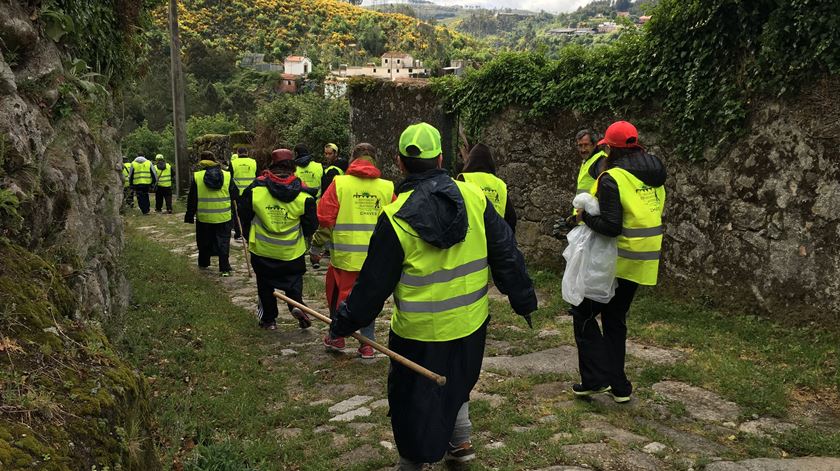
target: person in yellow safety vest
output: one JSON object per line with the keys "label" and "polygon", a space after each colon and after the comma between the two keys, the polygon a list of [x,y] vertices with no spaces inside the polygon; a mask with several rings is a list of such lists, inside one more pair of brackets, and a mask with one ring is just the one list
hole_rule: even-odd
{"label": "person in yellow safety vest", "polygon": [[[349,164],[347,159],[340,157],[338,151],[338,146],[333,143],[327,143],[324,149],[324,162],[327,166],[324,171],[324,174],[321,180],[321,194],[324,194],[336,176],[344,175],[347,170]],[[327,227],[320,227],[313,236],[310,248],[310,261],[314,269],[320,268],[320,262],[321,257],[329,253],[329,247],[331,230]]]}
{"label": "person in yellow safety vest", "polygon": [[130,173],[132,165],[128,157],[124,157],[123,160],[122,172],[123,184],[123,205],[133,208],[134,204],[134,194],[130,184]]}
{"label": "person in yellow safety vest", "polygon": [[343,337],[369,324],[380,312],[386,299],[393,293],[395,305],[390,325],[389,347],[398,353],[447,378],[443,387],[395,362],[391,362],[388,380],[388,396],[393,431],[402,470],[421,469],[422,464],[441,460],[468,461],[476,456],[470,442],[469,395],[480,374],[489,319],[487,291],[490,272],[500,291],[508,295],[513,309],[530,324],[530,313],[537,309],[537,300],[521,254],[510,229],[480,190],[473,185],[453,180],[441,167],[443,162],[440,132],[428,123],[419,123],[406,128],[399,140],[397,164],[407,178],[397,186],[397,200],[386,207],[378,219],[358,281],[345,302],[340,304],[330,328],[332,337]]}
{"label": "person in yellow safety vest", "polygon": [[296,169],[295,174],[301,180],[304,185],[304,190],[316,197],[320,196],[320,189],[321,179],[324,173],[322,164],[313,160],[313,158],[308,149],[304,144],[297,144],[294,149]]}
{"label": "person in yellow safety vest", "polygon": [[155,166],[158,177],[155,193],[155,212],[161,213],[165,200],[167,213],[172,215],[172,194],[173,176],[171,164],[166,162],[162,154],[158,154],[155,159]]}
{"label": "person in yellow safety vest", "polygon": [[[248,156],[247,149],[243,147],[239,147],[236,154],[231,155],[230,171],[235,184],[240,194],[244,192],[246,188],[254,182],[257,174],[257,164],[256,160]],[[234,240],[238,241],[242,240],[239,224],[234,223],[233,227],[234,235]],[[236,208],[234,206],[234,219],[237,219]]]}
{"label": "person in yellow safety vest", "polygon": [[[618,403],[630,402],[632,386],[624,370],[627,330],[626,317],[638,285],[656,285],[663,231],[662,216],[665,200],[666,169],[660,160],[640,146],[636,128],[630,122],[618,121],[609,127],[599,145],[605,145],[606,160],[605,169],[593,186],[593,192],[598,199],[601,214],[597,216],[579,212],[577,217],[594,231],[605,236],[617,238],[618,256],[616,263],[617,286],[614,297],[606,305],[586,299],[571,310],[578,353],[581,382],[572,386],[574,394],[581,397],[608,391]],[[594,318],[601,314],[602,332]]]}
{"label": "person in yellow safety vest", "polygon": [[456,179],[474,184],[481,188],[492,205],[508,224],[514,233],[517,219],[515,209],[511,203],[506,183],[496,175],[496,169],[491,150],[485,144],[477,143],[470,150],[461,174]]}
{"label": "person in yellow safety vest", "polygon": [[231,268],[229,261],[230,237],[232,221],[232,203],[239,195],[229,172],[222,169],[212,152],[205,151],[200,154],[199,170],[194,172],[187,200],[187,207],[184,219],[186,223],[196,223],[196,240],[198,251],[198,265],[201,270],[209,268],[212,256],[218,256],[220,275],[224,277],[230,276]]}
{"label": "person in yellow safety vest", "polygon": [[[335,314],[338,304],[344,301],[355,283],[366,258],[371,235],[383,208],[395,199],[393,182],[380,178],[381,173],[376,166],[376,148],[369,143],[360,143],[354,147],[346,175],[336,177],[318,202],[318,217],[321,228],[332,229],[330,263],[325,279],[326,297],[332,318]],[[344,337],[332,338],[327,334],[323,339],[327,350],[340,351],[346,347]],[[374,358],[374,349],[365,343],[357,350],[362,359]],[[375,338],[375,323],[371,323],[361,329],[361,334],[371,339]]]}
{"label": "person in yellow safety vest", "polygon": [[136,196],[139,208],[143,215],[148,215],[150,210],[149,189],[156,183],[157,177],[156,171],[152,163],[143,156],[139,156],[132,162],[129,174],[129,183]]}
{"label": "person in yellow safety vest", "polygon": [[[295,168],[293,152],[285,148],[272,151],[272,165],[244,191],[240,201],[240,216],[243,222],[243,236],[248,239],[252,265],[256,276],[259,301],[259,327],[275,331],[278,313],[277,300],[272,296],[275,289],[284,291],[287,296],[303,304],[303,276],[306,271],[305,256],[306,249],[305,240],[313,234],[318,226],[314,197],[303,191],[301,182],[294,174]],[[289,306],[290,312],[298,321],[303,330],[312,324],[307,315],[298,308]]]}

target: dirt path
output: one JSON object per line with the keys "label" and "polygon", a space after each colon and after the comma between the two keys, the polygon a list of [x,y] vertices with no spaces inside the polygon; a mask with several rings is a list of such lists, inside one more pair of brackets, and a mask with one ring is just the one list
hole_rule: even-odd
{"label": "dirt path", "polygon": [[[553,310],[551,321],[532,332],[507,307],[503,296],[494,291],[491,306],[494,319],[488,336],[487,355],[480,381],[472,395],[472,411],[478,460],[471,470],[484,468],[561,470],[586,469],[579,466],[608,470],[706,469],[716,471],[779,470],[840,470],[840,458],[793,458],[783,445],[785,434],[818,430],[833,419],[828,414],[811,421],[798,417],[777,418],[746,414],[743,407],[712,391],[684,382],[656,376],[637,388],[631,403],[616,405],[608,395],[599,395],[588,401],[575,400],[568,390],[577,377],[577,360],[569,317],[563,314],[557,300],[541,294],[543,311]],[[315,320],[312,328],[302,331],[282,307],[277,332],[266,332],[260,363],[266,367],[294,364],[303,371],[314,372],[314,380],[290,381],[286,394],[304,396],[307,406],[325,407],[328,413],[315,423],[276,428],[279,439],[313,436],[343,451],[331,464],[360,463],[360,469],[381,468],[381,464],[398,460],[386,414],[385,381],[388,360],[381,356],[367,362],[356,357],[356,341],[350,340],[344,354],[327,355],[320,342],[325,329]],[[177,215],[133,218],[135,229],[177,254],[186,256],[194,263],[197,256],[191,227]],[[230,278],[219,278],[215,265],[211,271],[196,271],[196,275],[219,281],[235,305],[256,316],[256,280],[247,278],[241,244],[231,242],[231,262],[235,271]],[[634,341],[628,344],[628,369],[633,377],[680,365],[692,353],[687,349],[665,348]],[[304,291],[306,303],[316,310],[327,312],[322,296],[325,268],[307,272]],[[377,319],[377,338],[387,339],[388,320],[386,314]]]}

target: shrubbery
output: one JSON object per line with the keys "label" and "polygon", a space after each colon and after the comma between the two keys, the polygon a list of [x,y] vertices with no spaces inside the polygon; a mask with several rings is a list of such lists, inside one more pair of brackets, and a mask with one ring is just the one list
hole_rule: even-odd
{"label": "shrubbery", "polygon": [[470,72],[461,80],[451,76],[436,80],[435,87],[474,134],[496,114],[510,106],[522,107],[533,117],[544,117],[558,110],[572,110],[585,113],[604,111],[620,114],[652,108],[659,112],[657,122],[663,134],[674,146],[678,154],[694,160],[702,159],[706,148],[740,135],[745,124],[751,100],[759,96],[777,96],[813,80],[819,73],[840,73],[840,18],[832,1],[784,0],[759,0],[748,2],[729,0],[662,0],[653,12],[653,17],[642,32],[625,32],[616,42],[595,48],[572,46],[561,49],[558,60],[549,60],[537,53],[504,53],[479,70]]}
{"label": "shrubbery", "polygon": [[317,155],[326,143],[331,142],[338,145],[342,154],[346,154],[349,144],[349,102],[344,99],[327,99],[315,93],[308,93],[297,95],[283,95],[274,100],[264,103],[258,110],[256,116],[256,138],[255,147],[268,151],[279,146],[286,146],[290,148],[299,143],[306,144],[311,152]]}
{"label": "shrubbery", "polygon": [[[162,131],[154,131],[148,128],[148,123],[144,123],[122,139],[122,145],[123,155],[130,158],[140,155],[153,159],[156,154],[163,154],[167,161],[174,162],[174,136],[172,124],[167,125]],[[187,121],[187,145],[191,146],[197,137],[207,134],[229,134],[242,128],[236,117],[230,118],[221,113],[213,115],[203,116],[191,116]]]}

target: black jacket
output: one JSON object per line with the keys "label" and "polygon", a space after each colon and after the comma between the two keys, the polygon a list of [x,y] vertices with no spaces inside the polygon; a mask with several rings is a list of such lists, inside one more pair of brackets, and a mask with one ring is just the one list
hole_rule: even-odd
{"label": "black jacket", "polygon": [[[220,165],[218,164],[206,168],[203,180],[205,185],[209,188],[217,190],[222,188],[224,177]],[[198,201],[198,193],[197,186],[194,180],[191,180],[190,190],[188,194],[187,205],[184,221],[188,223],[193,223],[197,211]],[[233,203],[237,198],[239,193],[231,176],[228,189],[231,200],[231,205],[233,208]]]}
{"label": "black jacket", "polygon": [[[477,381],[482,361],[488,320],[481,328],[466,337],[444,342],[424,342],[402,338],[391,331],[388,344],[395,351],[435,372],[447,376],[449,382],[442,387],[393,361],[389,372],[388,395],[395,440],[400,456],[416,462],[434,462],[440,460],[447,449],[457,413],[462,404],[469,400],[469,393]],[[340,305],[330,329],[333,335],[344,336],[372,322],[381,311],[385,300],[391,295],[400,279],[405,256],[393,227],[384,213],[379,218],[369,245],[368,255],[353,289],[346,301]],[[464,240],[468,227],[466,205],[456,183],[443,170],[433,170],[410,176],[398,186],[396,192],[415,190],[397,213],[398,218],[413,228],[423,240],[436,247],[446,249]],[[538,307],[532,283],[526,271],[524,260],[508,225],[488,202],[483,215],[486,233],[487,257],[494,281],[501,292],[507,294],[514,309],[519,315],[528,316]]]}
{"label": "black jacket", "polygon": [[[616,237],[621,234],[623,214],[618,185],[611,175],[604,173],[599,180],[597,193],[601,214],[597,216],[583,213],[583,221],[594,231],[609,237]],[[648,185],[655,187],[663,186],[666,179],[666,169],[659,158],[640,149],[636,152],[613,160],[607,159],[607,169],[616,167],[625,169]],[[590,175],[598,179],[596,172],[600,162],[596,162],[590,168]]]}
{"label": "black jacket", "polygon": [[[288,203],[295,200],[303,190],[301,180],[295,177],[289,184],[279,183],[261,175],[244,191],[238,202],[239,216],[242,226],[242,236],[248,241],[252,219],[255,213],[253,209],[253,187],[266,187],[271,195],[279,201]],[[318,228],[315,198],[310,198],[305,201],[304,212],[300,222],[304,238],[308,240]]]}
{"label": "black jacket", "polygon": [[[321,180],[321,193],[324,194],[329,186],[332,182],[335,177],[339,175],[338,171],[334,169],[325,170]],[[347,159],[339,157],[335,162],[325,166],[327,167],[334,166],[340,168],[342,172],[346,172],[349,165],[349,163]]]}

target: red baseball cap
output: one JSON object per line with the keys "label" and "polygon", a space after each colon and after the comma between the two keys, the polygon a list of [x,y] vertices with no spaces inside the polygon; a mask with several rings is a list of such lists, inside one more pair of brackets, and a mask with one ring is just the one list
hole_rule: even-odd
{"label": "red baseball cap", "polygon": [[294,160],[294,155],[292,151],[288,149],[282,148],[280,149],[276,149],[271,153],[272,163],[280,162],[283,161]]}
{"label": "red baseball cap", "polygon": [[626,121],[619,121],[610,125],[606,131],[603,139],[598,142],[598,146],[606,144],[615,148],[627,148],[640,147],[637,130],[635,126]]}

